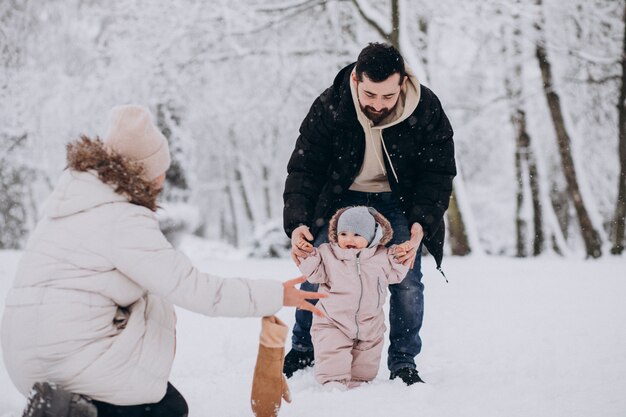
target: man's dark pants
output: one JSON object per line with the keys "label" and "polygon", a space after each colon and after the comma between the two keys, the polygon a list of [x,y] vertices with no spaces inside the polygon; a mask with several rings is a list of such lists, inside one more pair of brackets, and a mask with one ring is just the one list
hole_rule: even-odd
{"label": "man's dark pants", "polygon": [[[424,287],[421,281],[421,245],[413,267],[401,283],[388,286],[391,292],[389,317],[390,327],[390,346],[388,352],[388,367],[390,371],[394,372],[402,368],[416,368],[414,359],[421,350],[421,341],[419,333],[422,324],[424,307],[423,294]],[[341,207],[359,205],[372,206],[388,219],[394,232],[391,244],[397,244],[410,240],[410,227],[396,196],[392,192],[378,193],[368,193],[349,191],[341,197]],[[312,314],[304,310],[296,310],[296,322],[293,329],[292,344],[293,349],[304,352],[313,350],[310,333],[310,329],[312,322]],[[328,241],[328,227],[327,225],[318,232],[314,243],[316,247]],[[317,291],[318,285],[304,282],[300,288],[306,291]]]}

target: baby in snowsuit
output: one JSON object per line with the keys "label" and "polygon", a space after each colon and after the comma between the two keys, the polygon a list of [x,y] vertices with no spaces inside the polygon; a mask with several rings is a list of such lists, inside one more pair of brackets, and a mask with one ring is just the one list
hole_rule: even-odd
{"label": "baby in snowsuit", "polygon": [[[402,282],[410,267],[401,264],[394,258],[403,254],[403,246],[384,247],[392,238],[393,231],[388,220],[374,209],[363,206],[341,208],[329,221],[329,242],[321,245],[305,258],[300,258],[300,271],[308,277],[308,281],[321,284],[318,291],[330,295],[317,304],[327,317],[314,317],[311,332],[314,347],[316,379],[322,384],[331,383],[340,383],[350,388],[375,378],[378,371],[386,327],[383,309],[388,285]],[[311,244],[302,240],[301,245],[306,246]]]}

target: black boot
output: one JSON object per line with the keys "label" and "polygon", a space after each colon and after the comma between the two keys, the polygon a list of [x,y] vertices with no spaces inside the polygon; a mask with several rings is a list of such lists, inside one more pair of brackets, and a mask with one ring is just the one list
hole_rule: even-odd
{"label": "black boot", "polygon": [[97,410],[89,398],[63,390],[55,384],[45,382],[43,383],[35,383],[29,393],[28,402],[22,417],[97,417]]}
{"label": "black boot", "polygon": [[412,385],[416,383],[423,383],[425,382],[421,379],[417,370],[412,368],[405,367],[398,370],[390,373],[390,379],[392,380],[398,377],[408,386]]}
{"label": "black boot", "polygon": [[314,363],[314,351],[307,351],[303,352],[291,349],[289,353],[285,356],[283,368],[283,372],[288,379],[297,371],[313,365]]}

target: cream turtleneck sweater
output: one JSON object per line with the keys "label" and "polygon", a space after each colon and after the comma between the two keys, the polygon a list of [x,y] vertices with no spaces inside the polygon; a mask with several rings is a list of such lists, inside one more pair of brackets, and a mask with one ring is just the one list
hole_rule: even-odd
{"label": "cream turtleneck sweater", "polygon": [[392,169],[392,174],[397,182],[398,179],[384,142],[383,131],[387,128],[403,121],[409,117],[417,107],[420,96],[420,83],[410,69],[406,67],[408,77],[402,88],[398,102],[390,114],[377,125],[373,125],[373,122],[362,112],[358,98],[356,84],[351,77],[350,84],[352,96],[358,119],[365,132],[365,153],[360,171],[349,189],[354,191],[367,192],[391,192],[383,157],[387,158]]}

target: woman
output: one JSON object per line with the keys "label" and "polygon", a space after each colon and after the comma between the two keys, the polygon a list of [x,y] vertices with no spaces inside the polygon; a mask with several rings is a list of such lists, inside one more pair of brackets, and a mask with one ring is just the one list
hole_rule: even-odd
{"label": "woman", "polygon": [[2,347],[6,368],[14,384],[25,395],[34,387],[25,415],[57,417],[83,415],[97,415],[185,416],[188,408],[184,399],[168,381],[175,350],[175,305],[210,316],[267,316],[277,312],[284,304],[322,314],[304,299],[320,298],[293,288],[305,278],[281,282],[270,280],[224,279],[197,271],[186,256],[172,248],[159,229],[155,215],[156,201],[170,163],[170,156],[166,138],[156,128],[148,111],[140,106],[119,106],[112,110],[109,130],[103,141],[83,137],[67,147],[68,166],[45,206],[44,214],[29,240],[18,268],[13,287],[8,294],[2,324]]}

